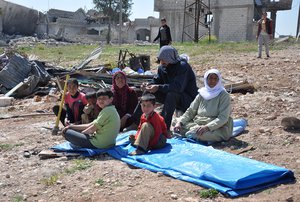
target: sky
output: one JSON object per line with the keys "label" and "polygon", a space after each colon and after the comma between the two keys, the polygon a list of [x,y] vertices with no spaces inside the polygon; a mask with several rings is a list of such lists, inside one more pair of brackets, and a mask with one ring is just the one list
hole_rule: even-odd
{"label": "sky", "polygon": [[[11,2],[31,8],[44,12],[52,8],[69,11],[75,11],[79,9],[77,8],[82,8],[86,10],[93,9],[94,5],[92,0],[5,0]],[[278,11],[277,13],[276,32],[276,36],[281,35],[290,35],[295,36],[297,27],[298,15],[300,0],[293,0],[292,9],[287,11]],[[132,0],[133,4],[132,9],[132,15],[129,17],[131,21],[137,18],[146,18],[149,16],[159,17],[159,13],[153,11],[154,4],[154,0]]]}

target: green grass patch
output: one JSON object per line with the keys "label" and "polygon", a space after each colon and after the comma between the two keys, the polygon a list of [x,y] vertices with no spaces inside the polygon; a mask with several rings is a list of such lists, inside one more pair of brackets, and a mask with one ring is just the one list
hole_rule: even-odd
{"label": "green grass patch", "polygon": [[[37,44],[34,46],[25,46],[19,47],[16,51],[25,55],[35,55],[41,61],[51,62],[52,64],[66,68],[70,68],[77,65],[91,53],[99,45],[82,45],[78,44],[58,45],[53,45]],[[218,54],[236,53],[243,54],[253,53],[257,52],[257,42],[255,41],[247,42],[249,41],[239,42],[225,42],[221,43],[213,36],[211,36],[211,42],[208,42],[208,37],[205,37],[198,42],[200,43],[188,42],[181,43],[176,41],[172,45],[178,50],[179,54],[184,53],[188,54],[191,57],[200,56],[205,54],[211,55],[212,60]],[[98,65],[108,64],[113,68],[117,66],[118,59],[120,50],[126,50],[136,55],[145,54],[150,55],[152,64],[154,62],[159,50],[159,44],[151,45],[139,46],[132,44],[124,44],[120,46],[116,45],[105,45],[99,58],[91,62]],[[287,48],[290,46],[300,46],[292,40],[277,44],[272,42],[271,46],[271,50],[279,50]],[[212,61],[208,60],[201,63],[205,64]],[[125,59],[129,59],[129,54]]]}
{"label": "green grass patch", "polygon": [[90,160],[76,159],[75,161],[74,159],[74,164],[71,168],[67,168],[65,171],[65,173],[70,174],[75,173],[77,171],[85,170],[91,167],[92,165],[92,161]]}
{"label": "green grass patch", "polygon": [[43,183],[48,186],[50,186],[56,184],[56,183],[59,178],[60,177],[56,174],[51,176],[48,178],[42,179],[42,183]]}
{"label": "green grass patch", "polygon": [[217,197],[219,192],[217,190],[213,189],[208,189],[206,190],[202,190],[199,192],[200,198],[206,198],[204,199],[211,198],[215,198]]}
{"label": "green grass patch", "polygon": [[105,185],[104,184],[104,180],[100,178],[96,180],[96,184],[100,185],[101,186]]}
{"label": "green grass patch", "polygon": [[10,144],[4,143],[0,143],[0,151],[4,151],[9,150],[15,147],[18,147],[24,145],[24,143]]}
{"label": "green grass patch", "polygon": [[11,201],[16,202],[23,202],[24,201],[23,196],[18,195],[12,198],[14,199]]}

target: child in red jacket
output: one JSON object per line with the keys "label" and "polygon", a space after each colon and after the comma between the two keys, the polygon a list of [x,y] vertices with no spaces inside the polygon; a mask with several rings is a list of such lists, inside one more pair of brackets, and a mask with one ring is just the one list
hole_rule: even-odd
{"label": "child in red jacket", "polygon": [[163,117],[154,111],[155,107],[155,96],[152,94],[146,94],[141,97],[141,106],[143,114],[142,114],[136,135],[132,135],[129,137],[130,141],[137,149],[129,154],[132,155],[138,155],[145,154],[148,150],[153,149],[159,149],[164,147],[166,143],[166,139],[168,136],[166,124]]}

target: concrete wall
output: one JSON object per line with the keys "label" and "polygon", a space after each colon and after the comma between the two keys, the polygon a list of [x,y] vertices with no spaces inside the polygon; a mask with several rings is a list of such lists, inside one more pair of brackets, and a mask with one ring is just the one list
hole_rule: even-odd
{"label": "concrete wall", "polygon": [[[241,1],[233,0],[211,0],[211,10],[213,14],[214,19],[211,28],[211,34],[216,36],[220,41],[239,41],[254,40],[253,31],[254,0],[245,0]],[[154,5],[154,10],[160,12],[160,17],[166,17],[167,23],[170,27],[173,41],[181,41],[182,39],[184,16],[184,1],[162,0],[155,0]],[[203,35],[208,34],[208,29],[200,26],[199,36]],[[194,36],[194,25],[191,26],[184,29],[192,36]],[[194,20],[186,16],[185,21],[185,26],[194,22]],[[190,41],[191,39],[186,35],[184,35],[184,41]],[[187,4],[190,4],[196,1],[187,0]],[[204,0],[203,3],[208,5],[208,0]],[[201,22],[204,23],[204,15],[202,19],[201,17]]]}
{"label": "concrete wall", "polygon": [[32,35],[34,34],[36,29],[39,16],[39,12],[38,11],[15,4],[1,0],[0,0],[0,4],[2,19],[2,30],[5,34],[9,34]]}
{"label": "concrete wall", "polygon": [[254,5],[252,0],[235,1],[233,0],[215,0],[212,7],[212,11],[214,16],[213,29],[213,34],[216,35],[219,41],[239,41],[252,40],[254,39],[253,32],[253,27]]}

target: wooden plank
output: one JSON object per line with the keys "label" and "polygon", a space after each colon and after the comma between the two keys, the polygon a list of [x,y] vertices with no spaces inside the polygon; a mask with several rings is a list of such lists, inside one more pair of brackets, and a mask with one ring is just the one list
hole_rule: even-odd
{"label": "wooden plank", "polygon": [[40,159],[58,158],[61,157],[76,157],[80,156],[80,153],[66,152],[56,152],[52,150],[48,149],[46,150],[42,150],[38,155]]}

